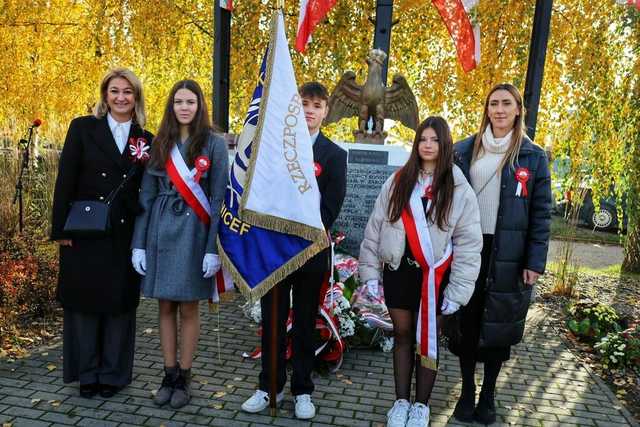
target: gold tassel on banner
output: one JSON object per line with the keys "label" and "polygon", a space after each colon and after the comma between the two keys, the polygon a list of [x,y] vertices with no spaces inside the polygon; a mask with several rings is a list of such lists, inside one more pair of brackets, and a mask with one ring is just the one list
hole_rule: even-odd
{"label": "gold tassel on banner", "polygon": [[419,355],[421,354],[417,352],[418,356],[419,356],[421,365],[422,367],[436,371],[437,369],[437,360],[427,357],[429,356],[425,356]]}
{"label": "gold tassel on banner", "polygon": [[219,313],[219,304],[215,302],[209,301],[208,304],[208,310],[210,314],[214,314]]}

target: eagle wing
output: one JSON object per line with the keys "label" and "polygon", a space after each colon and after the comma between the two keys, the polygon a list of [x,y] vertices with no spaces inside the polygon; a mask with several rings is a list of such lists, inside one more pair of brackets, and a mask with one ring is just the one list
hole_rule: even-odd
{"label": "eagle wing", "polygon": [[385,116],[389,119],[398,120],[404,125],[415,130],[418,125],[419,116],[417,103],[414,95],[405,78],[399,74],[393,76],[393,84],[385,90]]}
{"label": "eagle wing", "polygon": [[351,71],[345,72],[332,93],[328,102],[329,112],[323,123],[326,124],[337,122],[343,118],[347,118],[359,115],[360,109],[360,102],[362,87],[355,82],[355,73]]}

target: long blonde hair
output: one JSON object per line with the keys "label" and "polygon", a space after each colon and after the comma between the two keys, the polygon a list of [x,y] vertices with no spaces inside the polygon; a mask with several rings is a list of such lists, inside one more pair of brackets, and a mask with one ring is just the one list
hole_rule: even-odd
{"label": "long blonde hair", "polygon": [[494,86],[486,97],[482,119],[480,128],[475,138],[473,151],[472,162],[475,162],[484,151],[482,141],[482,137],[486,129],[491,123],[488,114],[489,100],[492,94],[499,90],[504,90],[509,92],[515,99],[519,110],[515,120],[510,145],[500,165],[498,170],[501,170],[508,162],[511,168],[515,169],[518,155],[520,149],[525,135],[524,115],[525,111],[522,96],[518,90],[514,85],[507,83],[502,83]]}
{"label": "long blonde hair", "polygon": [[142,85],[139,79],[130,69],[119,67],[110,70],[104,77],[100,85],[100,99],[96,104],[92,112],[96,118],[104,118],[108,112],[109,108],[106,99],[108,86],[110,81],[115,78],[122,78],[128,81],[133,88],[134,92],[135,105],[134,109],[133,120],[142,128],[144,128],[146,121],[144,97]]}

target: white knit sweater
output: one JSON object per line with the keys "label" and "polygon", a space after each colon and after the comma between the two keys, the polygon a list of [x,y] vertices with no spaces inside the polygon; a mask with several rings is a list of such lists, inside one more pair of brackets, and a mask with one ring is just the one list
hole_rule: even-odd
{"label": "white knit sweater", "polygon": [[470,170],[471,185],[476,193],[480,212],[482,234],[494,234],[496,225],[500,196],[501,173],[498,169],[505,155],[508,150],[512,135],[512,131],[502,138],[494,138],[491,128],[492,127],[488,125],[482,137],[483,150],[479,156],[472,164]]}

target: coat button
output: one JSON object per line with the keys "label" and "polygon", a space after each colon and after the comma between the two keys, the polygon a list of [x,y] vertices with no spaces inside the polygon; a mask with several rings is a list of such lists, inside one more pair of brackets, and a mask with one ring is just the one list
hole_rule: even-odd
{"label": "coat button", "polygon": [[123,224],[126,222],[124,221],[126,220],[122,219],[119,221]]}
{"label": "coat button", "polygon": [[125,174],[123,174],[123,178],[127,178],[127,175]]}
{"label": "coat button", "polygon": [[185,214],[188,216],[190,216],[190,213],[188,212]]}
{"label": "coat button", "polygon": [[102,177],[105,177],[105,179],[107,175],[104,171],[102,174],[101,172]]}
{"label": "coat button", "polygon": [[104,200],[104,197],[103,196],[99,196],[99,200]]}
{"label": "coat button", "polygon": [[502,189],[504,189],[506,188],[506,184],[502,184],[501,188],[502,186]]}

